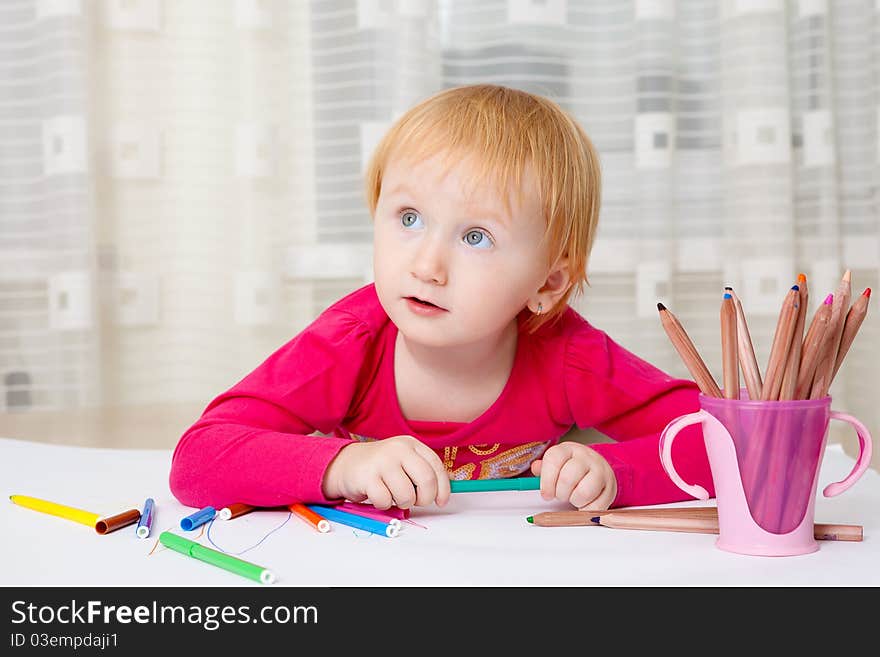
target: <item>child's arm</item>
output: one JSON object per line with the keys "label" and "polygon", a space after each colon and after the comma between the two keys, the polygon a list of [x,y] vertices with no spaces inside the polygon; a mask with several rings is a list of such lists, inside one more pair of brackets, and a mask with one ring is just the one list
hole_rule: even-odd
{"label": "child's arm", "polygon": [[[612,465],[619,489],[611,506],[649,505],[690,499],[668,477],[659,459],[659,435],[670,420],[699,409],[698,398],[699,390],[694,382],[672,377],[625,349],[584,321],[584,325],[570,338],[566,358],[565,387],[569,406],[578,428],[594,427],[617,442],[590,445]],[[682,431],[674,443],[672,455],[678,471],[686,482],[701,485],[715,495],[701,430],[698,424]]]}
{"label": "child's arm", "polygon": [[311,325],[274,353],[248,376],[211,402],[199,420],[183,434],[173,454],[170,478],[171,489],[177,499],[188,506],[220,505],[239,502],[259,506],[286,505],[293,502],[327,503],[320,486],[327,466],[340,450],[353,442],[347,439],[309,435],[315,431],[331,433],[351,407],[362,365],[371,342],[369,329],[359,320],[347,312],[328,310]]}

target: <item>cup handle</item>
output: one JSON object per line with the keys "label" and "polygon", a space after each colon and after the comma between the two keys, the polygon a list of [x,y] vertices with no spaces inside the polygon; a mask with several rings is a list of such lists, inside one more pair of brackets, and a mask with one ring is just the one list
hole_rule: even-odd
{"label": "cup handle", "polygon": [[853,416],[832,410],[830,418],[850,423],[856,430],[859,440],[860,453],[855,465],[849,475],[841,481],[829,484],[823,490],[823,496],[832,497],[840,494],[850,488],[862,475],[869,466],[872,456],[872,438],[866,426]]}
{"label": "cup handle", "polygon": [[685,482],[676,471],[671,456],[672,443],[679,432],[686,427],[703,422],[710,415],[701,409],[700,411],[680,416],[666,425],[660,437],[659,446],[661,462],[668,476],[680,489],[698,499],[703,500],[708,500],[710,496],[707,490],[699,485],[692,485]]}

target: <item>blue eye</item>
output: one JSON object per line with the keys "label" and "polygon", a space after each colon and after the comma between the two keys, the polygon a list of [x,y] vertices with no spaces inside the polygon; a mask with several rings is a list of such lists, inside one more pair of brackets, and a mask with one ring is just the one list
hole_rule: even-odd
{"label": "blue eye", "polygon": [[494,244],[491,238],[488,234],[481,230],[474,229],[469,231],[465,234],[463,239],[465,243],[476,248],[483,249],[489,248]]}
{"label": "blue eye", "polygon": [[422,221],[418,213],[412,210],[405,210],[401,215],[400,219],[402,224],[405,228],[409,228],[418,227],[417,224],[421,225]]}

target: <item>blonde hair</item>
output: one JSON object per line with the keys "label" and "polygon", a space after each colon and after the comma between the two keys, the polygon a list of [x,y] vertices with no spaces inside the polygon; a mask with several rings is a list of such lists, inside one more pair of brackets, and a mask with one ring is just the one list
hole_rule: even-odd
{"label": "blonde hair", "polygon": [[598,155],[582,127],[556,103],[544,97],[497,85],[480,84],[453,88],[435,94],[410,109],[397,120],[376,147],[365,174],[366,198],[371,215],[375,214],[384,172],[391,158],[400,156],[420,160],[442,153],[448,162],[471,156],[481,165],[475,173],[481,177],[489,176],[505,200],[512,189],[521,200],[523,172],[528,165],[537,183],[546,224],[544,239],[548,242],[551,268],[562,258],[568,258],[569,288],[551,309],[530,318],[527,323],[530,332],[562,315],[573,292],[580,295],[587,280],[587,261],[596,233],[600,204],[601,179]]}

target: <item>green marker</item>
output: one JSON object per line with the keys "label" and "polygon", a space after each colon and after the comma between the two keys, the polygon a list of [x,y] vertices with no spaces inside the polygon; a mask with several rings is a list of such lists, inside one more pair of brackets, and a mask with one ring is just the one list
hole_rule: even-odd
{"label": "green marker", "polygon": [[163,531],[159,537],[159,541],[166,547],[183,554],[264,584],[273,584],[276,576],[269,570],[263,567],[237,558],[206,547],[200,544],[167,531]]}
{"label": "green marker", "polygon": [[450,480],[451,493],[462,492],[479,492],[494,491],[517,490],[540,490],[540,477],[515,477],[517,478],[497,479],[467,480]]}

